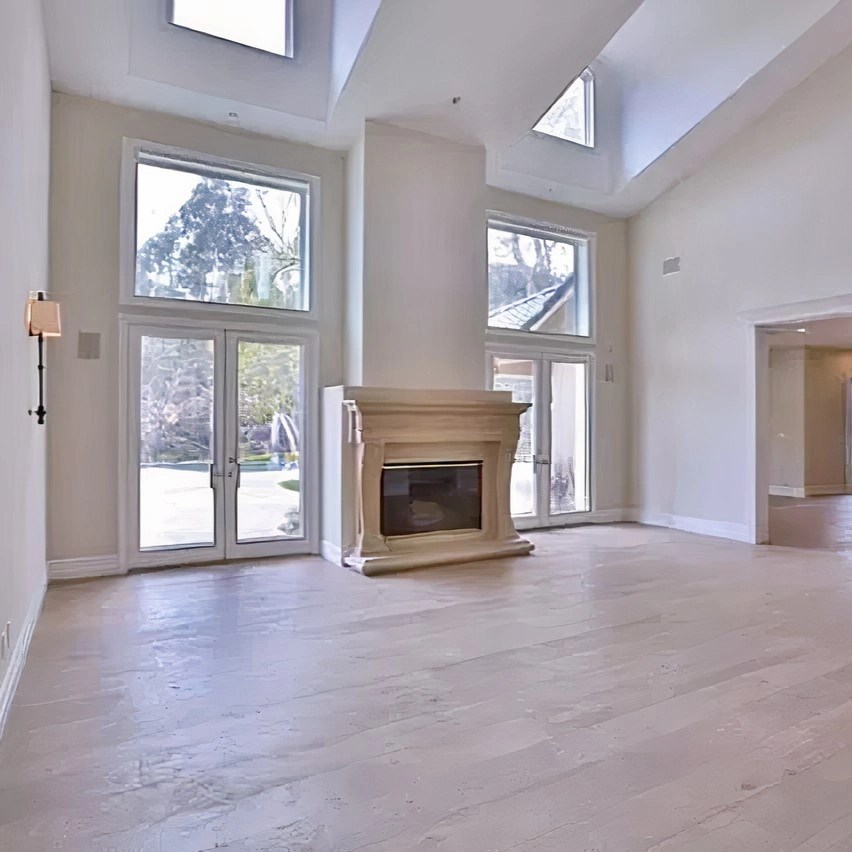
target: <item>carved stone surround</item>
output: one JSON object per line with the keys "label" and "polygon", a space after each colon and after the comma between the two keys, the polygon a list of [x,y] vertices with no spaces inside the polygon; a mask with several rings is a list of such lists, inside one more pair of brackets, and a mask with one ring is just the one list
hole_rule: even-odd
{"label": "carved stone surround", "polygon": [[[354,545],[343,549],[343,563],[368,576],[411,568],[529,554],[534,546],[517,533],[510,512],[510,484],[512,464],[519,437],[520,415],[530,406],[513,402],[509,392],[481,391],[409,391],[373,388],[348,388],[344,405],[349,414],[344,437],[354,451],[343,456],[351,466],[353,506],[356,516]],[[390,463],[468,462],[482,460],[482,529],[384,537],[381,532],[381,480],[383,465]]]}

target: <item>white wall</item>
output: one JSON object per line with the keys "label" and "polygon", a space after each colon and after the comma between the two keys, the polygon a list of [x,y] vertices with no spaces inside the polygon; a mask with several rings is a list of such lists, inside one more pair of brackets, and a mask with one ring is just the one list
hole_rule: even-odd
{"label": "white wall", "polygon": [[[52,352],[52,381],[49,398],[48,517],[48,558],[52,560],[115,555],[118,547],[119,315],[119,184],[123,137],[138,138],[256,164],[289,169],[318,176],[322,179],[320,284],[323,340],[320,369],[321,384],[339,384],[342,380],[343,154],[223,129],[180,118],[124,108],[73,96],[54,95],[51,208],[51,289],[62,294],[65,310],[65,335]],[[78,331],[100,332],[102,336],[100,360],[77,360]]]}
{"label": "white wall", "polygon": [[336,0],[333,4],[330,85],[328,112],[330,117],[343,90],[355,66],[361,51],[368,37],[375,18],[381,4],[381,0]]}
{"label": "white wall", "polygon": [[[600,377],[605,363],[615,364],[615,384],[599,381],[593,391],[597,425],[593,440],[597,478],[597,508],[621,508],[625,504],[627,472],[626,223],[532,198],[485,188],[483,150],[381,125],[368,125],[365,143],[351,152],[346,169],[339,153],[229,131],[178,118],[123,108],[72,96],[54,95],[52,219],[52,289],[64,294],[66,335],[54,348],[49,439],[48,557],[53,560],[107,556],[117,553],[119,374],[119,185],[122,137],[129,136],[233,158],[321,175],[323,183],[322,266],[323,298],[321,383],[481,389],[485,384],[485,321],[487,309],[485,226],[487,209],[597,232],[597,301]],[[96,362],[76,359],[78,331],[102,333],[102,358]]]}
{"label": "white wall", "polygon": [[805,364],[805,438],[804,443],[805,483],[807,487],[844,493],[846,480],[846,384],[852,373],[852,353],[834,350],[808,349]]}
{"label": "white wall", "polygon": [[[0,395],[3,415],[0,419],[0,446],[4,447],[3,484],[0,493],[0,631],[9,621],[12,646],[18,642],[26,617],[38,603],[45,581],[45,429],[26,413],[37,404],[36,345],[24,332],[24,308],[29,290],[48,290],[48,203],[50,123],[50,85],[40,1],[22,0],[0,4],[0,196]],[[0,684],[6,674],[11,654],[0,660]],[[48,365],[55,360],[54,340],[46,344]]]}
{"label": "white wall", "polygon": [[701,0],[647,0],[606,46],[602,57],[619,71],[623,92],[623,155],[626,181],[634,177],[665,152],[836,5],[837,0]]}
{"label": "white wall", "polygon": [[[701,171],[662,197],[630,223],[633,386],[634,479],[633,500],[648,514],[662,514],[728,525],[732,533],[745,532],[754,495],[749,494],[747,408],[749,403],[748,326],[736,318],[740,311],[852,293],[852,242],[849,238],[849,211],[852,194],[852,172],[849,168],[849,141],[852,136],[852,50],[846,51],[777,103],[761,121],[741,134]],[[682,274],[664,278],[660,275],[664,258],[681,255]]]}
{"label": "white wall", "polygon": [[346,384],[357,386],[363,383],[364,274],[364,194],[365,140],[363,134],[350,150],[346,162],[345,241],[346,259],[344,277],[344,369]]}
{"label": "white wall", "polygon": [[770,350],[769,394],[770,398],[770,486],[775,488],[803,490],[806,484],[805,473],[805,347]]}
{"label": "white wall", "polygon": [[364,231],[361,381],[366,385],[380,387],[471,389],[483,388],[484,339],[487,307],[485,237],[485,148],[472,147],[382,124],[366,124],[364,175]]}

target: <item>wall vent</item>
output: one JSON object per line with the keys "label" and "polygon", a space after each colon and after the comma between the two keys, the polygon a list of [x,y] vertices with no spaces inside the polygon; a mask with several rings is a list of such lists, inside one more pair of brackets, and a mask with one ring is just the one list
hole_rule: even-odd
{"label": "wall vent", "polygon": [[681,270],[681,260],[680,256],[665,259],[663,263],[663,275],[666,276],[679,273]]}

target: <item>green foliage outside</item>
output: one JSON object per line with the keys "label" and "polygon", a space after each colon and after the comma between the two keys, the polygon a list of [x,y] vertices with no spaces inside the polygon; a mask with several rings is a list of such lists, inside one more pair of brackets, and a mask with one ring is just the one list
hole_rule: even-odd
{"label": "green foliage outside", "polygon": [[200,177],[190,196],[168,220],[162,230],[148,239],[137,251],[136,290],[137,295],[303,310],[300,215],[303,198],[298,192],[245,185],[234,181]]}
{"label": "green foliage outside", "polygon": [[213,382],[213,343],[207,340],[146,337],[142,340],[140,418],[141,422],[140,463],[168,463],[209,462],[212,458],[213,427],[212,422]]}
{"label": "green foliage outside", "polygon": [[[144,242],[137,255],[137,294],[276,307],[301,307],[300,210],[302,199],[299,193],[246,186],[231,181],[200,178],[191,195],[160,232]],[[141,463],[210,462],[213,452],[213,345],[211,340],[144,338],[141,363]],[[267,433],[276,414],[287,415],[300,424],[299,347],[240,341],[239,346],[239,416],[241,455],[256,461],[271,458],[269,440],[257,439],[263,446],[252,449],[251,435]],[[261,292],[260,279],[266,281],[266,290]],[[289,460],[299,457],[291,451]]]}

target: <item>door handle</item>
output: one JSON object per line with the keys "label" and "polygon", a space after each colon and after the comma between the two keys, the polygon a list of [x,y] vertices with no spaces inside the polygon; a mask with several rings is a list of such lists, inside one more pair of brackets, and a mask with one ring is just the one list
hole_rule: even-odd
{"label": "door handle", "polygon": [[549,466],[551,463],[549,459],[543,457],[533,456],[533,464],[536,466]]}
{"label": "door handle", "polygon": [[217,471],[217,468],[215,464],[209,464],[210,482],[210,489],[214,488],[214,479],[217,478],[222,479],[223,475]]}

